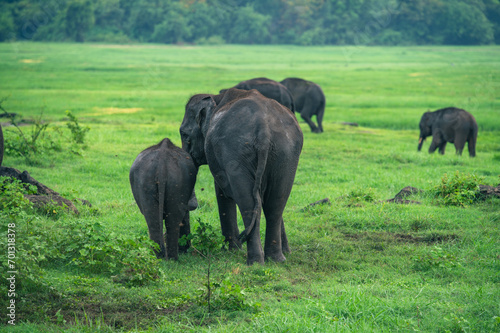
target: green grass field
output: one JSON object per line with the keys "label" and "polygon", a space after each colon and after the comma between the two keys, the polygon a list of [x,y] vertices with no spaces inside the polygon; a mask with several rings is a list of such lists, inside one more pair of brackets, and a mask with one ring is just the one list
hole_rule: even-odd
{"label": "green grass field", "polygon": [[[0,97],[3,107],[27,120],[41,116],[50,123],[48,133],[63,140],[61,152],[49,150],[32,161],[13,154],[5,155],[3,165],[29,171],[33,177],[67,197],[89,199],[92,209],[79,205],[80,216],[54,209],[54,214],[40,214],[29,210],[16,218],[18,243],[28,239],[35,244],[27,253],[17,252],[18,259],[34,258],[40,270],[18,273],[37,283],[18,281],[15,328],[8,324],[4,304],[0,331],[15,332],[363,332],[423,331],[428,332],[500,332],[500,200],[489,199],[462,207],[444,205],[432,195],[444,175],[471,174],[481,177],[484,184],[497,186],[500,180],[500,47],[390,47],[204,46],[122,45],[34,43],[4,43],[0,45]],[[304,145],[294,185],[284,216],[292,252],[285,263],[246,266],[246,248],[238,252],[217,251],[211,266],[211,281],[230,286],[214,293],[212,311],[196,297],[207,281],[207,260],[194,253],[182,255],[178,262],[152,262],[161,272],[157,278],[134,285],[122,283],[110,267],[114,264],[134,267],[134,258],[123,253],[131,240],[147,238],[147,226],[134,201],[128,179],[129,168],[139,152],[167,137],[180,146],[179,129],[187,100],[195,93],[216,93],[241,81],[262,76],[280,81],[287,77],[302,77],[322,86],[327,100],[323,134],[313,134],[303,121]],[[427,153],[430,137],[418,153],[418,123],[423,112],[450,106],[463,108],[474,114],[479,126],[477,157],[457,156],[451,143],[445,155]],[[190,215],[194,228],[198,220],[219,229],[218,215],[212,177],[207,166],[202,166],[195,186],[200,207]],[[79,248],[70,250],[72,238],[80,242],[85,232],[90,239],[108,247],[90,250],[104,254],[102,263],[96,260],[95,267],[77,261],[88,254]],[[84,147],[69,149],[66,110],[77,117],[81,125],[90,127]],[[380,201],[392,198],[406,185],[425,190],[412,198],[422,204],[402,205]],[[322,198],[330,198],[331,205],[306,206]],[[16,136],[14,127],[5,127],[6,141]],[[140,270],[125,271],[127,278],[140,276]],[[9,301],[5,287],[1,296],[3,304]],[[345,126],[341,122],[357,122],[359,127]],[[29,134],[30,126],[21,129]]]}

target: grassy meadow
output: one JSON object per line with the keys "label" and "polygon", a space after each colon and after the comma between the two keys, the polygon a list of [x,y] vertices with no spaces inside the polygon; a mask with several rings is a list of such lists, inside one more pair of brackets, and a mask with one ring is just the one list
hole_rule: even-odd
{"label": "grassy meadow", "polygon": [[[6,289],[1,289],[2,309],[1,332],[387,332],[400,331],[449,332],[500,332],[500,200],[489,199],[461,207],[445,205],[433,196],[444,175],[471,174],[481,178],[484,184],[497,186],[500,180],[500,47],[387,47],[203,46],[127,45],[37,43],[4,43],[0,45],[0,99],[4,108],[26,120],[41,118],[50,122],[47,133],[60,141],[61,149],[49,150],[32,160],[10,153],[4,157],[3,165],[29,171],[31,176],[68,198],[82,198],[92,202],[92,209],[78,204],[80,216],[54,209],[54,214],[41,214],[29,211],[17,218],[17,243],[30,239],[34,246],[28,250],[41,269],[26,273],[34,283],[18,282],[15,327],[6,323]],[[188,98],[195,93],[216,93],[243,80],[263,76],[280,81],[287,77],[300,77],[320,84],[327,99],[323,134],[313,134],[302,120],[304,145],[292,193],[283,215],[292,252],[284,263],[246,266],[246,248],[237,252],[217,251],[210,267],[210,280],[217,283],[211,311],[198,295],[206,291],[208,261],[195,253],[182,254],[178,262],[152,262],[159,272],[155,278],[138,284],[122,283],[111,268],[114,264],[134,266],[134,258],[122,253],[134,239],[147,239],[147,226],[133,198],[127,175],[137,154],[167,136],[180,147],[179,128]],[[448,144],[445,156],[427,153],[431,137],[417,153],[419,117],[426,111],[450,106],[463,108],[474,114],[479,126],[477,157],[457,156],[453,144]],[[202,221],[220,230],[212,177],[207,166],[201,166],[195,187],[200,207],[191,213],[192,230]],[[108,247],[90,250],[105,254],[92,266],[80,260],[88,253],[80,249],[68,250],[73,236],[77,245],[81,234]],[[66,110],[78,118],[80,125],[90,127],[83,146],[64,148],[69,138]],[[421,203],[405,205],[385,202],[407,185],[424,190],[410,199]],[[14,127],[3,127],[6,141],[16,136]],[[330,205],[307,205],[328,197]],[[136,269],[126,276],[130,280],[142,274]],[[359,127],[347,126],[342,122],[356,122]],[[29,255],[18,250],[17,259]],[[29,134],[31,126],[20,127]],[[3,262],[8,255],[1,252]]]}

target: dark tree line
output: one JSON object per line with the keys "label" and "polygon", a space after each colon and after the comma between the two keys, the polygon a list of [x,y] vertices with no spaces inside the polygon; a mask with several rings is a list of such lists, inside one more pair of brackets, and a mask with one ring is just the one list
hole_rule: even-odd
{"label": "dark tree line", "polygon": [[500,0],[259,0],[253,1],[231,0],[3,0],[0,4],[0,41],[25,40],[52,41],[86,41],[120,43],[137,42],[214,44],[226,43],[257,44],[340,45],[398,45],[431,44],[473,45],[500,43]]}

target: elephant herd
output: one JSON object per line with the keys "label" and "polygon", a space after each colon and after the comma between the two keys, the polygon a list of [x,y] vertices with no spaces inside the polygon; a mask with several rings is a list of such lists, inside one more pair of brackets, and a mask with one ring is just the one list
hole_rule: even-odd
{"label": "elephant herd", "polygon": [[[129,176],[134,197],[147,222],[150,238],[160,246],[156,254],[158,258],[178,259],[178,241],[181,236],[189,233],[189,211],[197,206],[194,190],[198,168],[207,163],[213,176],[222,232],[230,249],[241,248],[243,242],[247,242],[247,264],[262,263],[267,259],[279,262],[286,260],[283,253],[290,251],[283,221],[283,212],[292,188],[303,144],[303,134],[294,113],[294,100],[288,89],[278,82],[263,78],[243,82],[235,87],[221,90],[218,95],[202,94],[193,95],[187,103],[180,130],[182,149],[178,148],[167,138],[140,153],[132,165]],[[260,240],[260,223],[262,210],[266,218],[266,229],[264,249]],[[242,216],[245,230],[240,233],[237,228],[237,206]],[[163,220],[165,220],[166,232],[163,236]]]}
{"label": "elephant herd", "polygon": [[[179,238],[190,233],[189,211],[198,207],[194,190],[198,169],[202,165],[208,165],[213,177],[222,233],[230,249],[240,249],[243,243],[247,242],[247,264],[264,263],[266,259],[278,262],[286,260],[284,254],[290,251],[283,220],[283,213],[292,188],[303,144],[303,134],[294,113],[298,112],[314,134],[323,132],[322,121],[325,109],[325,96],[318,84],[297,78],[288,78],[280,82],[264,78],[256,78],[241,82],[232,88],[220,90],[219,94],[198,94],[191,97],[185,107],[185,113],[179,130],[183,149],[176,146],[167,138],[141,152],[134,161],[129,176],[132,190],[136,203],[147,222],[150,238],[160,246],[156,252],[157,258],[178,259],[178,250],[185,251],[186,247],[179,247]],[[429,153],[438,148],[443,155],[447,142],[453,142],[460,155],[467,141],[470,156],[475,156],[475,146],[477,135],[477,125],[473,116],[466,111],[454,107],[424,113],[420,122],[419,152],[426,137],[433,136]],[[266,226],[264,249],[260,239],[261,211],[266,216]],[[237,228],[237,206],[243,219],[244,229],[241,234]],[[317,125],[310,119],[316,115]],[[167,230],[163,233],[163,220]]]}

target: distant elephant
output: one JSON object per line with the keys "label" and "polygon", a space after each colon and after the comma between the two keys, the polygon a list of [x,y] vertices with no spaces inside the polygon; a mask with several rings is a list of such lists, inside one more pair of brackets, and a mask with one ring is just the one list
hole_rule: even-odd
{"label": "distant elephant", "polygon": [[[195,95],[187,102],[185,114],[180,130],[183,147],[193,158],[196,165],[208,164],[214,179],[222,232],[231,248],[240,248],[242,242],[247,241],[247,264],[264,263],[265,258],[280,262],[285,260],[283,252],[290,252],[287,240],[282,215],[292,188],[303,143],[303,134],[293,113],[275,100],[267,98],[256,90],[247,91],[231,88],[218,95]],[[264,252],[260,239],[260,227],[261,209],[266,217],[266,230]],[[246,229],[239,235],[237,223],[236,204],[238,205]]]}
{"label": "distant elephant", "polygon": [[437,110],[437,111],[424,113],[420,121],[420,135],[418,151],[421,150],[423,142],[427,137],[432,135],[432,142],[429,148],[429,153],[433,153],[439,147],[439,154],[444,154],[447,142],[454,143],[457,155],[461,155],[466,141],[468,144],[468,148],[470,157],[474,157],[476,153],[475,149],[477,140],[478,128],[475,118],[468,112],[462,109],[451,107]]}
{"label": "distant elephant", "polygon": [[[296,112],[299,112],[302,118],[310,127],[312,132],[317,133],[323,132],[322,122],[325,110],[326,98],[320,86],[313,82],[297,78],[287,78],[280,82],[283,85],[291,92],[294,102]],[[318,125],[317,127],[311,119],[315,114]]]}
{"label": "distant elephant", "polygon": [[[169,139],[165,138],[158,144],[147,148],[138,155],[131,168],[129,176],[132,191],[136,202],[148,225],[149,237],[159,245],[160,251],[155,251],[158,258],[171,259],[178,259],[178,240],[183,235],[188,235],[190,231],[189,210],[194,210],[197,206],[197,201],[194,192],[194,187],[198,170],[190,156],[183,150],[172,143]],[[165,220],[166,233],[164,238],[163,229],[163,220]],[[187,250],[181,246],[181,250]]]}
{"label": "distant elephant", "polygon": [[[293,112],[295,112],[295,107],[293,98],[291,92],[284,86],[280,83],[276,81],[263,77],[259,78],[256,78],[241,82],[232,88],[244,90],[248,90],[255,89],[259,91],[264,96],[275,100],[285,106]],[[222,93],[226,90],[221,90],[220,93]]]}
{"label": "distant elephant", "polygon": [[4,141],[2,127],[0,123],[0,167],[1,167],[3,159],[4,151]]}

